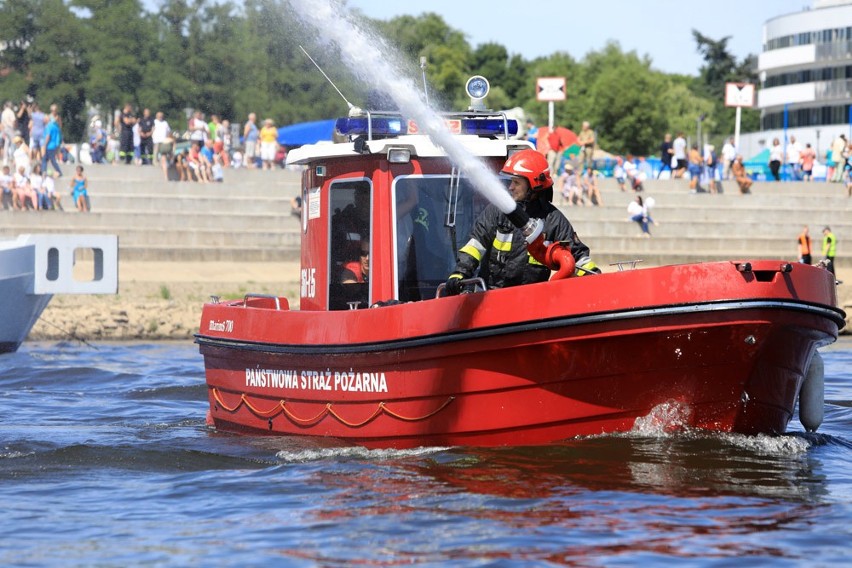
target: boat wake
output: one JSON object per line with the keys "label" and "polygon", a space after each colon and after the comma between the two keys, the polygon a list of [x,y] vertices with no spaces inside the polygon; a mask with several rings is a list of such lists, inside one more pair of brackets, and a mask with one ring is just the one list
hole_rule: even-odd
{"label": "boat wake", "polygon": [[648,415],[637,418],[632,429],[629,434],[634,436],[645,437],[656,437],[667,435],[685,430],[688,426],[692,415],[692,409],[686,403],[671,400],[654,407]]}
{"label": "boat wake", "polygon": [[369,449],[362,447],[350,446],[352,447],[318,448],[291,450],[283,450],[276,453],[277,460],[287,463],[303,463],[330,460],[352,459],[370,461],[383,461],[408,458],[417,458],[443,452],[449,449],[445,447],[422,447],[406,450],[384,449]]}
{"label": "boat wake", "polygon": [[688,405],[672,400],[657,406],[647,415],[636,419],[634,426],[629,432],[612,436],[636,439],[640,438],[694,440],[712,439],[758,455],[784,457],[795,457],[805,455],[812,448],[826,445],[852,447],[848,441],[826,434],[790,432],[777,436],[766,434],[751,435],[713,432],[689,426],[692,411]]}

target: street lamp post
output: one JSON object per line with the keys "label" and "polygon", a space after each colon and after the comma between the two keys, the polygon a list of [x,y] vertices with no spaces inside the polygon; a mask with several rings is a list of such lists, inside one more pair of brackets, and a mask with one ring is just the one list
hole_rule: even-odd
{"label": "street lamp post", "polygon": [[702,128],[702,123],[706,117],[706,113],[701,113],[696,120],[697,126],[697,138],[696,142],[698,146],[699,150],[703,156]]}

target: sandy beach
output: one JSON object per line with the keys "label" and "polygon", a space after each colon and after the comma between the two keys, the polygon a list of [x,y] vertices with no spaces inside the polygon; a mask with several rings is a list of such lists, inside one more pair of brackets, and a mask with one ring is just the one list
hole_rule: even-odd
{"label": "sandy beach", "polygon": [[171,262],[122,262],[119,269],[119,290],[117,295],[86,296],[58,295],[54,297],[29,335],[31,340],[60,339],[101,340],[131,340],[188,339],[197,331],[202,305],[214,295],[224,299],[242,298],[247,293],[275,294],[287,297],[292,305],[298,306],[299,265],[295,262],[270,263],[266,262],[248,263],[214,262],[181,263]]}
{"label": "sandy beach", "polygon": [[[202,306],[213,295],[226,299],[242,298],[248,293],[274,294],[286,297],[292,306],[298,306],[299,288],[299,264],[295,262],[267,262],[245,263],[223,262],[122,262],[119,269],[119,291],[118,295],[86,296],[59,295],[54,297],[30,334],[30,340],[144,340],[189,339],[197,332]],[[839,270],[838,276],[844,283],[838,287],[839,304],[852,316],[852,269]],[[847,324],[844,333],[849,334],[851,325]]]}

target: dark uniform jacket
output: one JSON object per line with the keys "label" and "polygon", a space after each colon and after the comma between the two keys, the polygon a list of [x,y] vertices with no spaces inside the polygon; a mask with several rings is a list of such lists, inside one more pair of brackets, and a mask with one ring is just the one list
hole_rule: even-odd
{"label": "dark uniform jacket", "polygon": [[[549,280],[551,270],[538,262],[529,255],[522,231],[516,228],[496,206],[488,205],[475,222],[468,243],[459,250],[456,271],[466,278],[473,276],[478,266],[482,263],[480,274],[489,288],[499,288]],[[526,203],[526,211],[531,218],[544,219],[544,232],[546,245],[557,241],[564,242],[571,251],[578,267],[590,262],[589,248],[581,242],[567,218],[551,203],[541,199],[534,199]]]}

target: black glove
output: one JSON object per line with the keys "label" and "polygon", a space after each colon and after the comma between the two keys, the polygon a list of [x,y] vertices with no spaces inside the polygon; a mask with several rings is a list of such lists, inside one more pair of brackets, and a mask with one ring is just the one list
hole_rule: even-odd
{"label": "black glove", "polygon": [[462,289],[462,280],[464,277],[461,273],[455,272],[450,275],[446,283],[446,292],[448,296],[452,296],[460,294]]}

